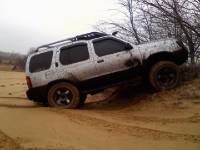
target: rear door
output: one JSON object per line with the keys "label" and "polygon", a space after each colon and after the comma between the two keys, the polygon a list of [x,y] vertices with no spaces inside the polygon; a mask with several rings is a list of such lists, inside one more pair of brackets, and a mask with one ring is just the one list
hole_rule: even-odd
{"label": "rear door", "polygon": [[96,74],[96,70],[94,62],[94,60],[90,51],[90,48],[87,42],[80,42],[82,43],[78,43],[68,46],[61,47],[59,51],[59,62],[60,64],[58,68],[58,73],[60,77],[70,79],[68,78],[72,78],[72,80],[76,80],[81,81],[87,80],[94,77]]}

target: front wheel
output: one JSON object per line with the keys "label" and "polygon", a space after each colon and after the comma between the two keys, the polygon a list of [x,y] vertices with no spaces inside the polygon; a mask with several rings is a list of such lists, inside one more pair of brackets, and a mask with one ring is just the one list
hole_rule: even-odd
{"label": "front wheel", "polygon": [[72,84],[70,83],[62,82],[54,85],[49,89],[48,94],[48,102],[50,106],[55,107],[70,109],[72,109],[77,108],[80,102],[80,93],[78,89]]}
{"label": "front wheel", "polygon": [[149,73],[149,80],[151,85],[155,90],[159,91],[172,89],[176,87],[179,83],[180,81],[180,77],[181,77],[179,68],[175,63],[168,61],[161,61],[155,64],[154,64]]}

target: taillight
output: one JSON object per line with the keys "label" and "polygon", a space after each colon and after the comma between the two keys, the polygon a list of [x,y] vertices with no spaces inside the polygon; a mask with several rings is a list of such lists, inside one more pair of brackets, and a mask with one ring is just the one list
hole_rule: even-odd
{"label": "taillight", "polygon": [[29,89],[32,88],[32,84],[31,80],[29,76],[26,76],[26,79],[27,85]]}

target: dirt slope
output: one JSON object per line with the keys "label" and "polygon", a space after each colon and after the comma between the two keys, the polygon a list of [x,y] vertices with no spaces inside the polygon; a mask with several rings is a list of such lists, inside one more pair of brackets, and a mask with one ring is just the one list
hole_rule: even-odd
{"label": "dirt slope", "polygon": [[107,149],[114,150],[134,150],[132,149],[142,150],[146,149],[151,150],[200,150],[200,79],[184,83],[184,85],[176,89],[170,91],[158,93],[154,93],[144,88],[125,87],[118,90],[108,90],[103,93],[92,96],[88,96],[87,102],[84,107],[79,110],[62,110],[39,106],[27,100],[24,93],[26,89],[24,73],[6,72],[0,72],[0,149],[55,149],[78,150],[103,150]]}

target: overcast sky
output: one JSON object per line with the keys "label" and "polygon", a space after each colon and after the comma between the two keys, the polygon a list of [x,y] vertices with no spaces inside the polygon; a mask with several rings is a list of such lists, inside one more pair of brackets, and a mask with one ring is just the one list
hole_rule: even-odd
{"label": "overcast sky", "polygon": [[108,19],[116,15],[111,14],[109,10],[116,7],[116,0],[0,0],[0,51],[15,52],[19,52],[24,54],[28,51],[30,47],[36,47],[49,42],[55,41],[75,35],[93,31],[93,26],[100,20],[104,19]]}

